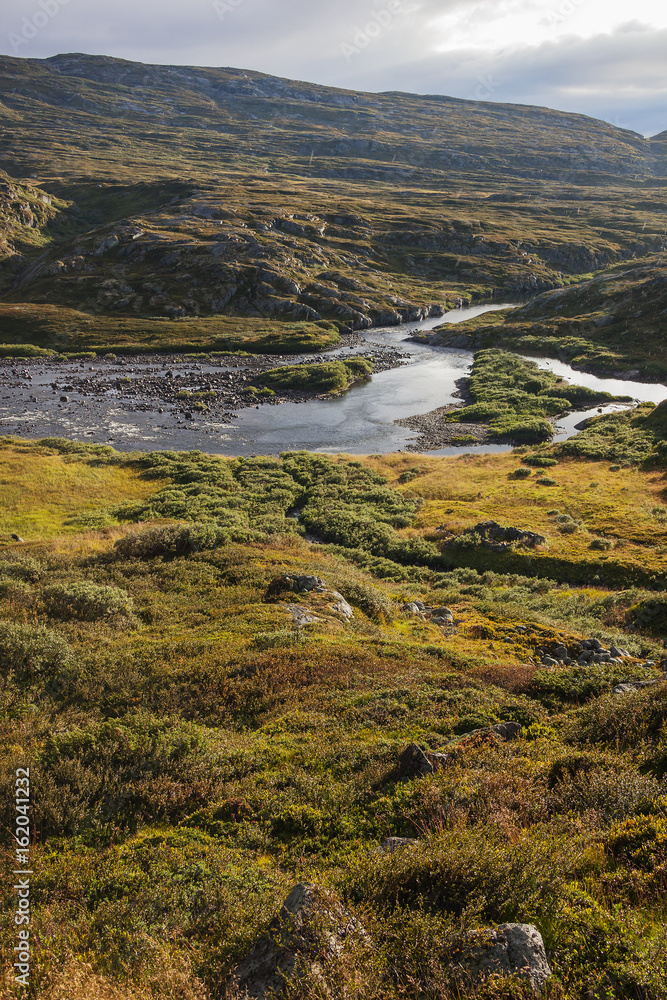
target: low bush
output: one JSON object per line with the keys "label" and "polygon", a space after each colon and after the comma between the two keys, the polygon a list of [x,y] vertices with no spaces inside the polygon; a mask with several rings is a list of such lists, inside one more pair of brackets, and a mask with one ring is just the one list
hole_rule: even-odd
{"label": "low bush", "polygon": [[537,468],[549,468],[559,464],[558,460],[549,456],[534,454],[529,454],[522,458],[522,462],[526,465]]}
{"label": "low bush", "polygon": [[305,364],[279,367],[262,373],[256,380],[266,387],[273,389],[288,389],[315,392],[339,392],[347,388],[357,379],[368,376],[372,371],[372,362],[364,358],[352,358],[345,361],[333,361],[320,364]]}
{"label": "low bush", "polygon": [[122,617],[131,617],[133,612],[133,602],[125,590],[112,586],[101,586],[89,581],[82,581],[68,584],[56,584],[46,587],[42,592],[42,599],[48,615],[66,620],[71,619],[83,621],[97,621],[103,619]]}
{"label": "low bush", "polygon": [[37,582],[40,578],[43,572],[43,567],[39,561],[29,556],[20,555],[8,560],[4,559],[0,561],[0,575],[9,579],[33,583]]}
{"label": "low bush", "polygon": [[200,550],[215,548],[225,537],[221,529],[213,523],[194,523],[189,525],[172,525],[149,528],[139,532],[131,533],[116,541],[114,548],[120,557],[142,559],[163,556],[173,557],[187,555]]}
{"label": "low bush", "polygon": [[11,673],[19,679],[29,679],[37,677],[51,677],[70,665],[72,654],[67,641],[55,632],[45,627],[18,624],[7,621],[0,621],[0,672],[5,676]]}

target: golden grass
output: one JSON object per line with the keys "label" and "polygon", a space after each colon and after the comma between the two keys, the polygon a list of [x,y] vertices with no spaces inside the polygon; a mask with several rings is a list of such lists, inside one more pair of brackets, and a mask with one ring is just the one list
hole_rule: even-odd
{"label": "golden grass", "polygon": [[0,443],[0,539],[7,542],[12,533],[19,534],[27,542],[50,539],[63,533],[80,533],[81,529],[65,523],[72,517],[128,500],[144,498],[159,489],[161,485],[158,481],[143,481],[135,471],[124,467],[91,465],[87,463],[67,461],[66,457],[44,449],[36,449],[32,443]]}
{"label": "golden grass", "polygon": [[[485,520],[497,520],[500,524],[538,532],[547,538],[549,557],[580,561],[614,559],[639,564],[654,570],[667,569],[667,517],[654,511],[667,511],[665,501],[666,473],[630,468],[611,473],[609,462],[567,460],[545,473],[556,485],[541,486],[535,470],[527,480],[510,480],[508,475],[520,466],[520,456],[504,453],[452,457],[388,455],[372,459],[371,464],[390,479],[392,486],[407,495],[417,494],[426,500],[415,523],[425,535],[442,526],[452,533],[460,533]],[[561,534],[557,521],[548,515],[549,510],[557,510],[581,524],[574,534]],[[609,537],[616,547],[609,553],[590,552],[589,546],[594,537]],[[403,486],[398,481],[401,472],[418,466],[425,472]]]}

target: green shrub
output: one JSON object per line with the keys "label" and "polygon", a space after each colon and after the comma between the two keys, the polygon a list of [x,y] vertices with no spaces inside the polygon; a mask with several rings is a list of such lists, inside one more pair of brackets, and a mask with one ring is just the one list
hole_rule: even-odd
{"label": "green shrub", "polygon": [[214,549],[225,537],[224,533],[215,523],[194,523],[189,525],[174,525],[154,527],[138,532],[129,534],[117,540],[114,547],[118,554],[124,558],[153,558],[159,556],[184,556],[203,549]]}
{"label": "green shrub", "polygon": [[530,454],[521,459],[525,465],[538,468],[549,468],[558,465],[559,463],[557,459],[548,456],[540,455]]}
{"label": "green shrub", "polygon": [[35,677],[52,677],[70,664],[72,654],[68,643],[57,633],[44,627],[17,624],[7,621],[0,621],[0,670],[5,676],[11,672],[20,679],[29,679]]}
{"label": "green shrub", "polygon": [[602,538],[594,538],[589,547],[591,550],[602,551],[607,551],[613,549],[613,543],[611,540]]}
{"label": "green shrub", "polygon": [[300,390],[314,392],[339,392],[347,388],[356,379],[369,375],[372,371],[372,362],[364,358],[352,358],[345,361],[338,360],[319,364],[304,364],[275,368],[262,373],[256,380],[268,388]]}
{"label": "green shrub", "polygon": [[41,563],[37,560],[29,556],[20,555],[15,557],[10,560],[0,560],[0,574],[11,579],[33,583],[37,582],[42,575],[43,571]]}
{"label": "green shrub", "polygon": [[[667,720],[667,683],[662,683],[621,697],[612,695],[599,698],[584,708],[572,718],[566,729],[567,741],[579,745],[596,744],[622,748],[642,745],[642,741],[658,741]],[[648,672],[633,668],[634,676],[648,676]]]}
{"label": "green shrub", "polygon": [[50,616],[66,620],[73,619],[84,621],[95,621],[108,618],[131,617],[133,610],[133,602],[125,590],[112,586],[101,586],[89,581],[83,581],[67,584],[54,584],[43,589],[42,598],[47,612]]}
{"label": "green shrub", "polygon": [[[628,667],[623,664],[592,663],[586,666],[579,665],[554,669],[538,669],[530,683],[531,693],[548,705],[569,702],[579,703],[600,695],[627,678]],[[652,676],[650,669],[635,667],[632,674],[638,679]]]}
{"label": "green shrub", "polygon": [[529,478],[532,474],[531,470],[526,468],[518,468],[509,474],[508,478],[516,480],[520,480]]}

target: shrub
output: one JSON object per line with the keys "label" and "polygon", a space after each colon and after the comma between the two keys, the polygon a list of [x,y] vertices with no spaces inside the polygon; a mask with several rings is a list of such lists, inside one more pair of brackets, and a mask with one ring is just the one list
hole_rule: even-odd
{"label": "shrub", "polygon": [[281,367],[264,372],[256,379],[268,388],[301,390],[319,392],[338,392],[344,390],[356,379],[369,375],[372,371],[372,363],[364,358],[353,358],[345,361],[333,361],[320,364],[305,364]]}
{"label": "shrub", "polygon": [[190,525],[174,525],[149,528],[139,532],[129,534],[118,540],[114,546],[119,555],[125,558],[151,558],[159,556],[182,556],[204,549],[214,549],[225,536],[221,529],[213,523],[194,523]]}
{"label": "shrub", "polygon": [[548,456],[530,454],[521,459],[525,465],[538,468],[549,468],[559,464],[558,460]]}
{"label": "shrub", "polygon": [[594,538],[589,547],[591,550],[602,551],[607,551],[613,548],[613,542],[608,539],[598,538]]}
{"label": "shrub", "polygon": [[532,473],[530,469],[521,467],[512,472],[508,476],[508,478],[518,480],[526,479],[530,477]]}
{"label": "shrub", "polygon": [[131,617],[134,603],[125,590],[112,586],[101,586],[89,581],[82,581],[69,584],[56,584],[43,589],[42,597],[48,614],[53,617],[86,621],[91,621],[122,616]]}
{"label": "shrub", "polygon": [[5,577],[15,580],[33,583],[37,582],[40,578],[43,572],[41,564],[35,559],[31,557],[22,555],[9,560],[0,560],[0,574]]}
{"label": "shrub", "polygon": [[71,660],[71,651],[67,642],[55,632],[43,627],[16,624],[8,621],[0,621],[0,670],[5,676],[11,672],[21,679],[28,679],[34,677],[50,677],[67,667]]}
{"label": "shrub", "polygon": [[598,699],[580,711],[572,720],[566,730],[566,736],[569,742],[585,746],[590,743],[620,747],[637,746],[644,740],[657,741],[667,720],[667,684],[663,683],[622,697],[610,695]]}

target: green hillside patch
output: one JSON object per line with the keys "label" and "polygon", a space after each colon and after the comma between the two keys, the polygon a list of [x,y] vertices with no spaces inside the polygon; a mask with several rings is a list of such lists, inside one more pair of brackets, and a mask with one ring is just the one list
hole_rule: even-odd
{"label": "green hillside patch", "polygon": [[435,344],[458,346],[464,341],[471,348],[501,347],[528,354],[557,358],[583,370],[610,376],[664,381],[667,377],[667,364],[665,360],[665,311],[667,307],[667,273],[662,256],[648,255],[643,261],[614,264],[565,287],[543,292],[519,308],[473,318],[455,326],[445,325],[430,333],[421,334],[417,339]]}
{"label": "green hillside patch", "polygon": [[221,351],[278,354],[316,353],[338,345],[340,338],[338,327],[325,321],[313,322],[286,322],[272,319],[221,316],[171,320],[163,317],[105,316],[51,304],[0,302],[0,327],[4,343],[0,349],[0,356],[34,357],[33,346],[69,353],[74,350],[111,351],[118,353],[186,353],[190,351]]}
{"label": "green hillside patch", "polygon": [[655,408],[652,403],[643,403],[629,412],[607,414],[588,419],[579,434],[559,446],[559,451],[564,454],[598,460],[617,462],[627,465],[639,463],[662,467],[667,463],[667,400]]}

